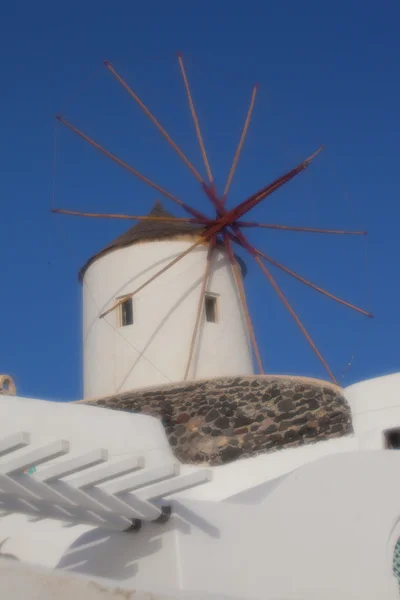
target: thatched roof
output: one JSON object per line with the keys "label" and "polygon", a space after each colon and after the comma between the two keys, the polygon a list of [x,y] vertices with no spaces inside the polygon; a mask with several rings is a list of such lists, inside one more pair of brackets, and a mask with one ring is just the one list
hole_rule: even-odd
{"label": "thatched roof", "polygon": [[[85,273],[89,266],[96,260],[102,256],[113,250],[131,245],[138,242],[150,240],[160,240],[181,235],[195,235],[201,232],[204,227],[190,223],[167,221],[139,221],[125,232],[116,238],[104,248],[91,257],[82,268],[79,273],[79,279],[82,280]],[[167,212],[160,201],[157,201],[150,212],[148,216],[161,217],[175,217],[171,213]]]}
{"label": "thatched roof", "polygon": [[[189,235],[195,236],[203,232],[204,226],[191,223],[167,221],[139,221],[125,232],[119,236],[101,250],[91,257],[79,271],[79,280],[82,281],[86,271],[93,262],[99,258],[116,249],[126,247],[138,242],[153,240],[162,240],[178,236]],[[175,217],[171,213],[167,212],[160,201],[157,201],[150,212],[148,216],[161,217]],[[242,260],[236,257],[240,264],[244,275],[246,274],[246,268]]]}

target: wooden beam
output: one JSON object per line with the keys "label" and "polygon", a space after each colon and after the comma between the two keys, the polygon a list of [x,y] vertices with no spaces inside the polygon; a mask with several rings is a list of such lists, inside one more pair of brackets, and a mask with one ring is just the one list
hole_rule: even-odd
{"label": "wooden beam", "polygon": [[194,123],[197,137],[200,146],[201,152],[209,181],[211,183],[213,182],[213,178],[210,166],[204,144],[199,123],[197,115],[195,109],[192,97],[188,80],[184,66],[182,56],[179,52],[178,55],[178,59],[184,83],[188,98],[190,109]]}
{"label": "wooden beam", "polygon": [[370,318],[373,318],[373,314],[343,300],[337,297],[324,289],[317,286],[308,280],[302,277],[295,272],[286,267],[282,264],[273,259],[269,256],[255,248],[256,253],[265,260],[282,270],[296,279],[320,293],[349,308],[358,312]]}
{"label": "wooden beam", "polygon": [[258,204],[269,195],[278,189],[293,178],[307,167],[313,158],[324,148],[322,147],[299,165],[256,193],[251,196],[227,213],[221,201],[217,196],[213,186],[209,186],[205,183],[202,184],[203,189],[209,199],[221,216],[219,220],[220,228],[227,226],[233,226],[234,223]]}
{"label": "wooden beam", "polygon": [[252,325],[250,314],[248,309],[244,287],[241,273],[240,272],[240,268],[234,255],[231,242],[228,236],[225,234],[224,239],[225,246],[227,250],[228,257],[231,263],[234,277],[242,306],[246,324],[257,362],[260,374],[264,374],[264,370],[258,345],[256,339],[254,329]]}
{"label": "wooden beam", "polygon": [[213,223],[213,221],[207,220],[208,221],[191,218],[165,217],[159,217],[148,215],[149,216],[128,215],[124,214],[102,213],[91,213],[61,209],[53,208],[55,209],[50,209],[50,212],[60,214],[83,217],[94,218],[107,218],[112,219],[133,220],[140,221],[163,222],[191,223],[196,224],[206,224]]}
{"label": "wooden beam", "polygon": [[319,153],[323,149],[322,145],[318,150],[296,167],[263,188],[235,207],[233,211],[235,218],[232,220],[236,221],[262,201],[264,199],[282,186],[308,167],[310,163]]}
{"label": "wooden beam", "polygon": [[58,120],[83,139],[120,166],[127,170],[140,180],[159,192],[163,195],[182,207],[194,217],[202,219],[206,217],[194,209],[193,209],[181,200],[171,194],[163,188],[146,177],[104,148],[88,136],[65,120],[62,116],[57,116],[57,121]]}
{"label": "wooden beam", "polygon": [[355,231],[339,230],[323,229],[304,227],[299,227],[282,225],[274,224],[268,224],[255,222],[251,222],[237,221],[237,225],[241,227],[256,227],[263,228],[280,230],[301,232],[318,233],[325,234],[348,235],[367,235],[367,231]]}
{"label": "wooden beam", "polygon": [[189,354],[184,376],[184,380],[186,381],[188,376],[194,352],[198,332],[204,306],[204,300],[211,269],[212,263],[212,255],[215,248],[216,240],[214,236],[210,241],[206,261],[206,266],[200,290],[200,293],[195,323],[189,350]]}
{"label": "wooden beam", "polygon": [[249,127],[250,121],[254,106],[258,85],[256,84],[253,88],[253,90],[250,104],[245,121],[240,140],[235,154],[225,187],[222,200],[222,203],[225,204],[227,195],[231,185],[232,181],[238,162],[241,152],[247,133]]}
{"label": "wooden beam", "polygon": [[236,237],[235,241],[239,243],[245,248],[258,264],[285,306],[292,316],[305,337],[335,384],[337,384],[337,381],[325,360],[324,359],[310,336],[286,298],[273,277],[262,261],[255,248],[250,244],[242,233],[237,225],[233,226]]}
{"label": "wooden beam", "polygon": [[277,293],[283,303],[289,312],[292,316],[305,337],[315,353],[321,362],[331,378],[334,383],[338,384],[336,379],[328,365],[324,359],[310,336],[302,323],[292,307],[280,289],[278,285],[265,265],[264,265],[259,256],[254,256],[255,260],[262,270]]}
{"label": "wooden beam", "polygon": [[184,162],[199,182],[203,182],[203,179],[193,165],[172,139],[163,127],[150,111],[140,99],[120,76],[108,61],[104,61],[104,64],[142,109],[149,119],[150,119],[170,145]]}
{"label": "wooden beam", "polygon": [[170,262],[164,267],[144,283],[132,292],[127,294],[117,302],[105,311],[99,315],[99,318],[104,318],[108,314],[121,305],[129,298],[132,297],[146,287],[156,279],[168,270],[187,255],[198,246],[204,242],[207,238],[202,237],[198,240],[186,250]]}

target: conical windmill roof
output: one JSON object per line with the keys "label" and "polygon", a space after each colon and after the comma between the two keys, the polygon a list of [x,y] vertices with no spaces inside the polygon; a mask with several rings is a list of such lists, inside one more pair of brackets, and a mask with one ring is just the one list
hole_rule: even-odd
{"label": "conical windmill roof", "polygon": [[[204,229],[204,227],[192,223],[168,221],[140,221],[110,243],[105,250],[115,247],[130,245],[138,241],[167,238],[178,235],[192,235],[198,233]],[[161,202],[157,201],[151,210],[148,216],[163,218],[174,218],[174,215],[165,210]]]}
{"label": "conical windmill roof", "polygon": [[[205,228],[200,225],[196,225],[192,223],[168,221],[139,221],[90,258],[81,269],[79,273],[79,279],[82,280],[85,273],[89,266],[96,260],[102,256],[113,250],[131,245],[138,242],[153,240],[160,240],[182,235],[195,235],[200,233]],[[174,215],[165,210],[161,202],[157,201],[148,215],[155,217],[159,217],[174,218]]]}

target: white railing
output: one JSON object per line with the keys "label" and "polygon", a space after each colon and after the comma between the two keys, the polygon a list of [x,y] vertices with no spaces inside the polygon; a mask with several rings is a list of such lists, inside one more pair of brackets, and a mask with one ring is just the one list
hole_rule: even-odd
{"label": "white railing", "polygon": [[[108,463],[108,450],[98,449],[82,455],[64,460],[57,460],[49,466],[31,474],[38,467],[68,454],[71,446],[68,441],[60,440],[40,448],[30,449],[30,433],[20,432],[0,441],[0,517],[14,512],[27,514],[37,519],[52,518],[72,524],[86,524],[116,530],[138,529],[143,520],[152,521],[164,521],[170,512],[166,497],[179,491],[211,481],[210,470],[200,469],[180,476],[180,464],[173,463],[147,469],[143,457],[124,458],[117,462]],[[20,449],[28,447],[26,452]]]}

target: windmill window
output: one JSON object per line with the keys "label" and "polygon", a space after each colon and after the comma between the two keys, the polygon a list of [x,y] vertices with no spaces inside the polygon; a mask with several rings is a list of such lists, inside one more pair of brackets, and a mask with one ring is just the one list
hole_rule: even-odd
{"label": "windmill window", "polygon": [[400,449],[400,428],[395,429],[384,431],[385,447],[387,449],[396,449],[396,450]]}
{"label": "windmill window", "polygon": [[209,294],[206,294],[205,299],[205,317],[207,322],[216,323],[217,323],[218,312],[217,309],[217,297]]}
{"label": "windmill window", "polygon": [[121,319],[120,317],[121,326],[128,326],[133,324],[133,299],[131,298],[127,298],[127,299],[123,301],[120,307],[120,311]]}

